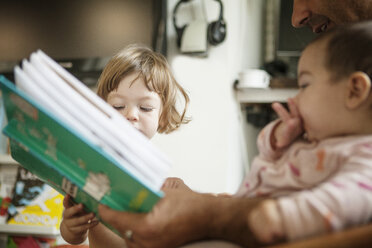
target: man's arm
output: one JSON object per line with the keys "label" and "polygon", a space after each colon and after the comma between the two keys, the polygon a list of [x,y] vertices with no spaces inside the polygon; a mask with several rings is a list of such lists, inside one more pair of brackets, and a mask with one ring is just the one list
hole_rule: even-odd
{"label": "man's arm", "polygon": [[261,199],[238,198],[232,197],[221,197],[177,189],[170,189],[165,190],[166,196],[153,208],[152,212],[145,214],[122,212],[115,211],[100,204],[99,210],[101,218],[115,228],[125,237],[126,231],[131,230],[133,234],[131,240],[127,240],[129,247],[165,247],[170,248],[179,246],[194,241],[210,239],[220,239],[247,246],[257,242],[251,233],[248,226],[248,215],[252,208],[259,203]]}

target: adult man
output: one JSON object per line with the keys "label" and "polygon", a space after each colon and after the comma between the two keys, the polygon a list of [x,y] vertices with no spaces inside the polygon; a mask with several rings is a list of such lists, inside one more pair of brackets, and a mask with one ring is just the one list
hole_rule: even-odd
{"label": "adult man", "polygon": [[294,0],[292,19],[292,25],[295,27],[302,27],[307,26],[311,28],[314,33],[319,33],[325,31],[333,26],[346,23],[372,19],[372,0]]}
{"label": "adult man", "polygon": [[[260,203],[261,199],[255,199],[231,197],[218,197],[208,194],[201,194],[182,188],[164,190],[167,196],[161,200],[149,214],[135,214],[114,211],[100,205],[100,216],[118,230],[126,240],[129,247],[152,247],[167,248],[176,247],[193,241],[211,239],[221,239],[249,247],[255,247],[257,241],[251,234],[247,222],[250,211]],[[322,32],[336,25],[368,19],[372,19],[372,0],[294,0],[292,23],[295,27],[309,26],[315,32]],[[276,230],[280,230],[281,226],[263,226],[262,229],[266,229],[275,234]],[[271,205],[265,206],[270,209]],[[209,247],[206,245],[198,247]]]}

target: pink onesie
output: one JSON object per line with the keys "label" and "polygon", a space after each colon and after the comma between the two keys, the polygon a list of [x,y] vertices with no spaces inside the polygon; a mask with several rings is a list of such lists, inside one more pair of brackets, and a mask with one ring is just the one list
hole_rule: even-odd
{"label": "pink onesie", "polygon": [[257,143],[259,151],[259,155],[253,161],[250,169],[236,195],[248,197],[263,196],[279,197],[278,202],[287,235],[290,240],[300,238],[333,230],[339,230],[343,228],[368,222],[372,216],[372,135],[353,135],[330,138],[317,142],[310,142],[303,140],[298,140],[285,150],[281,152],[274,151],[270,144],[270,136],[277,121],[274,121],[265,127],[259,135]]}

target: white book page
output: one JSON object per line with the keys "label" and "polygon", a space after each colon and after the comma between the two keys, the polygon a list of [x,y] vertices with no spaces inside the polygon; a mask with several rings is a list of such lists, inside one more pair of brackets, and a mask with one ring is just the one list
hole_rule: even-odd
{"label": "white book page", "polygon": [[[106,117],[91,105],[82,99],[80,95],[68,87],[63,87],[65,84],[62,79],[40,63],[37,58],[31,56],[31,63],[38,72],[45,78],[44,82],[47,82],[44,89],[50,94],[54,100],[59,106],[64,108],[68,112],[83,126],[89,130],[101,140],[100,144],[102,148],[112,155],[113,151],[116,153],[124,149],[116,140],[111,134],[107,131],[109,127],[102,122]],[[137,165],[129,160],[133,160],[132,155],[126,151],[125,157],[120,159],[123,161],[119,164],[127,165],[124,168],[144,182],[151,188],[159,189],[162,183],[151,170],[144,169],[144,165],[140,164],[140,161],[135,161]],[[123,163],[126,159],[131,162]],[[53,84],[50,82],[56,82]]]}
{"label": "white book page", "polygon": [[[111,123],[114,122],[116,126],[112,131],[114,135],[119,135],[119,140],[129,149],[137,154],[141,154],[147,164],[151,164],[156,167],[159,166],[165,166],[163,170],[170,170],[170,162],[146,137],[137,130],[121,115],[108,104],[95,94],[87,87],[53,60],[40,50],[37,53],[43,62],[44,62],[49,66],[73,88],[94,105],[103,112],[111,119]],[[118,130],[122,130],[119,133]]]}
{"label": "white book page", "polygon": [[30,68],[31,66],[27,61],[23,61],[22,66],[25,71],[28,72],[28,76],[25,72],[23,72],[17,65],[14,70],[15,79],[17,87],[25,92],[33,98],[38,100],[38,102],[42,105],[49,111],[55,115],[60,121],[66,123],[85,138],[94,144],[98,145],[99,143],[98,139],[93,135],[85,128],[81,124],[71,117],[71,115],[58,105],[55,104],[50,95],[46,93],[39,83],[41,83],[44,79],[35,73],[37,72]]}
{"label": "white book page", "polygon": [[[67,112],[53,101],[51,97],[45,92],[45,88],[48,88],[48,84],[42,76],[33,68],[31,64],[26,61],[23,61],[22,66],[24,70],[23,72],[17,65],[14,70],[16,84],[18,88],[26,93],[46,108],[50,112],[58,118],[60,122],[68,123],[70,127],[75,131],[94,144],[98,145],[115,159],[118,163],[123,164],[128,164],[128,161],[127,161],[121,157],[119,157],[108,147],[104,144],[95,136],[91,133],[76,120]],[[143,180],[147,186],[151,188],[152,186],[148,184],[147,179],[144,178],[136,172],[129,170],[128,171],[137,177]],[[53,89],[49,89],[48,93],[54,92]],[[34,80],[29,77],[31,74]],[[52,93],[51,95],[56,96]]]}

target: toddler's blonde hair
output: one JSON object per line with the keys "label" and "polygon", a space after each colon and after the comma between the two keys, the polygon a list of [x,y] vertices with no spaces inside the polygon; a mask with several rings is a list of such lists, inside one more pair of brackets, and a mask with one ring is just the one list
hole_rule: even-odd
{"label": "toddler's blonde hair", "polygon": [[[160,133],[169,133],[179,128],[181,124],[186,124],[191,120],[185,116],[189,101],[189,97],[185,90],[181,87],[175,79],[171,71],[168,63],[165,57],[161,54],[153,51],[150,48],[135,44],[126,47],[110,59],[103,71],[98,81],[97,94],[106,101],[109,93],[117,89],[122,79],[127,76],[133,73],[137,73],[138,77],[133,82],[140,78],[144,80],[146,86],[150,91],[154,91],[160,96],[163,105],[159,121],[159,126],[157,131]],[[180,92],[184,99],[184,105],[181,113],[176,109],[177,98]]]}

